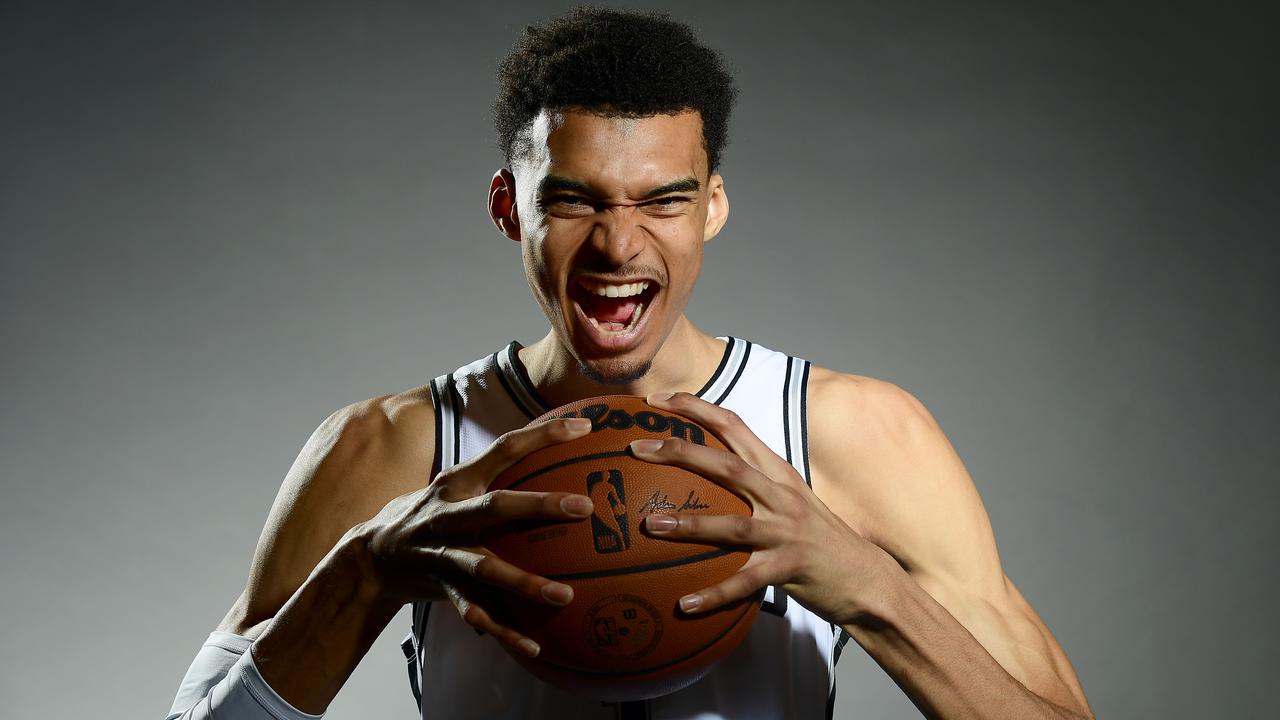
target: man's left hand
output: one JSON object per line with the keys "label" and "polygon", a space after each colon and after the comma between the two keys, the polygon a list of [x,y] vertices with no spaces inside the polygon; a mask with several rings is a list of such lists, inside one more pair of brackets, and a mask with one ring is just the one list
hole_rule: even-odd
{"label": "man's left hand", "polygon": [[753,547],[754,552],[738,572],[716,585],[680,599],[680,608],[687,613],[705,612],[751,595],[766,585],[779,586],[808,609],[828,621],[845,626],[865,614],[876,594],[876,586],[888,580],[887,564],[897,564],[887,552],[854,531],[813,493],[799,473],[758,438],[736,414],[687,393],[649,395],[648,404],[694,419],[717,436],[732,452],[706,447],[677,438],[662,440],[637,440],[630,447],[638,459],[687,469],[723,486],[745,499],[754,508],[751,516],[689,514],[649,515],[644,520],[644,530],[664,539]]}

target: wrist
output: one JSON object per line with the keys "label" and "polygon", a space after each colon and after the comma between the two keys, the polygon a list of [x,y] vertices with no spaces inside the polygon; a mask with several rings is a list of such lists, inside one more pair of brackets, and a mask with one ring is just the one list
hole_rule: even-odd
{"label": "wrist", "polygon": [[884,560],[876,563],[874,569],[864,575],[864,580],[860,585],[862,597],[853,605],[853,609],[838,623],[852,634],[856,628],[862,631],[872,631],[884,629],[890,624],[897,608],[901,606],[905,593],[909,590],[904,583],[915,583],[898,563],[885,552]]}
{"label": "wrist", "polygon": [[266,683],[293,707],[307,713],[322,713],[372,644],[403,604],[385,592],[360,533],[352,529],[341,538],[278,612],[272,622],[249,649],[254,665]]}
{"label": "wrist", "polygon": [[335,546],[331,554],[331,559],[336,566],[341,569],[341,575],[349,580],[351,591],[351,600],[371,608],[382,606],[393,606],[397,608],[407,601],[403,598],[397,598],[390,592],[385,577],[379,568],[371,546],[372,532],[362,523],[355,526],[344,535]]}

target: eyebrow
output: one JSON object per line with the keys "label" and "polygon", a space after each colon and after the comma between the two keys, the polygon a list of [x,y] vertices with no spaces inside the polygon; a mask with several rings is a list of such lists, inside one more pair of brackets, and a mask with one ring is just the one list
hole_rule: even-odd
{"label": "eyebrow", "polygon": [[649,199],[670,193],[685,192],[693,192],[699,190],[701,186],[700,182],[695,178],[690,176],[670,182],[652,189],[642,196],[640,199]]}
{"label": "eyebrow", "polygon": [[[593,191],[586,183],[561,176],[548,175],[539,184],[539,195],[544,195],[557,191],[572,191],[587,195],[592,195]],[[641,196],[639,200],[647,200],[663,195],[680,192],[693,192],[699,190],[701,186],[700,182],[691,176],[669,182],[651,189]]]}

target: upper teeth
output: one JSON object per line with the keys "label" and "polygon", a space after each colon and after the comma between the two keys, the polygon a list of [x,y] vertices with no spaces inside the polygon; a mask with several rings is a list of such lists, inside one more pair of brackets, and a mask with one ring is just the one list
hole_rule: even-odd
{"label": "upper teeth", "polygon": [[642,293],[648,288],[650,283],[647,280],[635,283],[618,285],[608,284],[602,284],[582,282],[582,287],[592,293],[600,296],[613,297],[628,297],[638,295]]}

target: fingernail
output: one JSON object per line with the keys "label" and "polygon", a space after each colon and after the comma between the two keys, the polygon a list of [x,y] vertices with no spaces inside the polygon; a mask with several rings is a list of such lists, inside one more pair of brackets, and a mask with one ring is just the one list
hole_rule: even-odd
{"label": "fingernail", "polygon": [[590,419],[584,418],[570,418],[564,420],[566,428],[575,433],[580,433],[588,431],[592,428],[592,423]]}
{"label": "fingernail", "polygon": [[518,649],[529,657],[536,657],[540,651],[539,645],[535,642],[527,638],[523,638],[516,642],[516,645]]}
{"label": "fingernail", "polygon": [[675,518],[661,514],[652,514],[645,517],[645,527],[650,530],[656,532],[663,532],[671,530],[677,527],[678,522]]}
{"label": "fingernail", "polygon": [[549,601],[559,605],[567,605],[573,600],[573,593],[572,588],[566,585],[558,583],[550,583],[542,586],[541,591],[542,596]]}
{"label": "fingernail", "polygon": [[666,392],[664,393],[655,393],[651,394],[646,398],[646,402],[650,404],[657,402],[659,403],[668,401],[673,397],[673,393]]}
{"label": "fingernail", "polygon": [[661,448],[664,444],[664,440],[652,439],[633,440],[630,445],[633,452],[639,454],[652,454]]}
{"label": "fingernail", "polygon": [[578,516],[585,516],[590,515],[593,511],[593,503],[591,499],[585,496],[579,495],[571,495],[562,499],[560,503],[561,508],[567,513]]}
{"label": "fingernail", "polygon": [[687,613],[691,613],[695,611],[701,606],[703,601],[701,597],[697,595],[689,595],[680,599],[679,604],[681,610]]}

